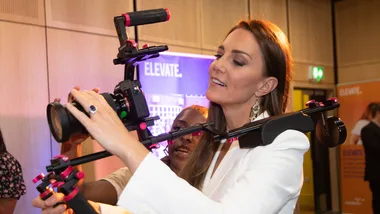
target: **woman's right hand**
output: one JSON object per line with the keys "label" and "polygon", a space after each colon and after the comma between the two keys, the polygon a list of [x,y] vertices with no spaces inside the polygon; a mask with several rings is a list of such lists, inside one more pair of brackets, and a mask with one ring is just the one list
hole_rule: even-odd
{"label": "woman's right hand", "polygon": [[[63,143],[67,144],[71,144],[69,143],[76,145],[76,144],[80,144],[89,138],[89,136],[88,134],[84,134],[76,133],[71,136],[69,141]],[[68,95],[67,102],[72,103],[74,100],[70,92]],[[100,88],[94,88],[93,91],[97,93],[99,93]],[[61,100],[60,98],[56,98],[55,97],[54,102],[60,102]],[[73,88],[79,91],[80,91],[80,86],[76,86]]]}
{"label": "woman's right hand", "polygon": [[44,201],[39,196],[35,198],[32,202],[32,206],[42,209],[42,210],[41,214],[72,214],[74,213],[72,209],[68,208],[66,204],[61,204],[55,207],[53,206],[58,203],[62,203],[64,200],[64,194],[60,193],[56,193]]}
{"label": "woman's right hand", "polygon": [[[69,209],[65,203],[64,205],[64,194],[60,193],[54,193],[53,195],[44,201],[39,196],[35,198],[32,202],[32,204],[34,207],[42,209],[42,213],[40,214],[74,214],[74,212],[70,207]],[[88,201],[88,203],[92,206],[96,213],[100,214],[100,206],[97,202]],[[54,206],[58,203],[63,203],[59,205],[55,207]]]}

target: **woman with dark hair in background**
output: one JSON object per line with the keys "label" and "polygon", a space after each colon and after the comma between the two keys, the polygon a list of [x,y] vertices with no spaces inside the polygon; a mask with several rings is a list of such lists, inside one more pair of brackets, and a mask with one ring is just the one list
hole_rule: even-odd
{"label": "woman with dark hair in background", "polygon": [[355,124],[354,128],[351,131],[351,135],[350,139],[349,144],[358,145],[362,145],[362,143],[361,136],[360,138],[362,128],[369,124],[372,119],[371,112],[372,108],[377,104],[375,103],[369,103],[366,108],[361,117]]}
{"label": "woman with dark hair in background", "polygon": [[7,152],[6,146],[4,140],[1,129],[0,130],[0,214],[13,214],[17,201],[22,195],[26,194],[26,188],[24,183],[21,165],[19,163],[11,154]]}
{"label": "woman with dark hair in background", "polygon": [[[98,213],[124,213],[129,212],[139,214],[143,213],[168,214],[292,214],[303,184],[303,156],[309,148],[309,140],[303,133],[293,130],[287,130],[278,135],[271,144],[248,149],[240,148],[238,139],[230,139],[220,142],[214,142],[212,134],[205,132],[182,172],[180,178],[165,164],[148,151],[124,126],[119,118],[102,96],[92,91],[80,91],[73,89],[71,93],[90,115],[90,118],[69,103],[65,106],[86,128],[89,132],[107,151],[118,156],[125,164],[133,175],[120,196],[117,207],[99,203],[91,203]],[[289,84],[291,80],[292,60],[289,43],[284,33],[272,23],[260,20],[242,21],[233,27],[217,51],[216,58],[209,68],[209,86],[205,96],[210,100],[208,121],[212,121],[217,132],[224,132],[238,128],[249,122],[283,114],[288,104]],[[66,205],[51,207],[56,203],[63,200],[64,194],[55,194],[44,202],[37,197],[32,204],[43,209],[42,213],[63,213]],[[253,145],[259,139],[251,139]]]}

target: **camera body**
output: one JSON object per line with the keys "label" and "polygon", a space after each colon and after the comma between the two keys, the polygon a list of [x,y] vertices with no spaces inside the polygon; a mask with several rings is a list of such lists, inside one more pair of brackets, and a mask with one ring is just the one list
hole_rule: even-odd
{"label": "camera body", "polygon": [[[128,109],[126,116],[123,111],[118,115],[122,119],[126,118],[130,121],[141,121],[145,118],[149,117],[150,114],[147,102],[142,91],[140,82],[135,80],[136,81],[123,81],[116,85],[114,92],[114,97],[119,99],[115,99],[115,104],[116,102],[120,109]],[[121,99],[122,99],[128,102],[123,102]]]}
{"label": "camera body", "polygon": [[[128,130],[131,131],[142,129],[141,131],[145,131],[147,127],[154,125],[154,120],[160,119],[158,117],[152,118],[148,118],[150,114],[148,105],[141,89],[141,83],[137,80],[124,80],[115,86],[114,93],[103,93],[101,94],[123,122]],[[82,134],[87,135],[88,133],[84,127],[62,104],[55,102],[48,104],[47,111],[49,126],[54,138],[58,142],[67,142],[73,134]],[[88,112],[77,102],[75,100],[72,104],[79,110],[88,116],[89,116]]]}

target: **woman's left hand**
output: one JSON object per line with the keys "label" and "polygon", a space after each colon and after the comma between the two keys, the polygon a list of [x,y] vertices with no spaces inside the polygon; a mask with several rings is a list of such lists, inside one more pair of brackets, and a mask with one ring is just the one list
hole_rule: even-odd
{"label": "woman's left hand", "polygon": [[80,111],[70,103],[66,104],[67,109],[78,119],[91,135],[96,140],[109,152],[120,157],[132,172],[136,168],[149,152],[138,140],[131,135],[115,112],[102,96],[93,91],[79,91],[72,88],[71,93],[72,95],[90,115],[90,117]]}

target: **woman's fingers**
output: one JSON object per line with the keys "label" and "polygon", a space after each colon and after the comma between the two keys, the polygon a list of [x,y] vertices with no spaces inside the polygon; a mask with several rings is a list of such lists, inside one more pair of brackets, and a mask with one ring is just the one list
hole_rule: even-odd
{"label": "woman's fingers", "polygon": [[56,193],[54,194],[43,202],[46,204],[44,205],[48,207],[53,206],[58,203],[60,202],[64,202],[64,196],[65,198],[64,194],[60,193]]}
{"label": "woman's fingers", "polygon": [[89,97],[100,102],[102,101],[100,100],[104,97],[103,96],[99,94],[92,90],[92,91],[85,90],[84,92],[83,90],[83,94],[89,95],[87,96]]}
{"label": "woman's fingers", "polygon": [[32,206],[39,208],[46,208],[45,203],[40,197],[36,197],[32,202]]}
{"label": "woman's fingers", "polygon": [[[68,95],[68,97],[67,102],[71,102],[75,99],[74,98],[70,92]],[[80,91],[80,86],[76,86],[71,90],[75,90],[74,89],[78,91]]]}
{"label": "woman's fingers", "polygon": [[94,91],[89,91],[87,90],[82,92],[76,91],[72,92],[74,96],[77,100],[88,113],[90,113],[90,108],[96,107],[96,114],[100,114],[109,113],[114,114],[115,112],[102,95],[98,94]]}
{"label": "woman's fingers", "polygon": [[91,97],[88,93],[84,92],[81,92],[74,89],[72,89],[71,92],[71,94],[75,99],[81,105],[85,111],[89,113],[90,111],[90,109],[89,109],[91,105],[95,105],[91,102]]}
{"label": "woman's fingers", "polygon": [[68,205],[62,204],[56,207],[51,207],[44,209],[43,208],[41,214],[65,214],[69,213],[67,211],[67,206]]}
{"label": "woman's fingers", "polygon": [[93,90],[94,92],[99,93],[100,89],[101,88],[96,87],[98,88],[94,88]]}
{"label": "woman's fingers", "polygon": [[83,91],[85,92],[91,97],[98,102],[99,102],[99,104],[93,101],[93,103],[97,105],[96,107],[101,108],[109,112],[114,112],[114,111],[110,105],[104,97],[104,96],[101,95],[96,93],[93,91]]}
{"label": "woman's fingers", "polygon": [[58,193],[54,194],[50,197],[44,201],[40,197],[36,197],[32,202],[32,205],[35,207],[42,208],[42,209],[54,206],[56,204],[59,202],[63,202],[64,200],[64,195],[61,193]]}
{"label": "woman's fingers", "polygon": [[74,117],[78,119],[83,126],[85,126],[88,131],[91,131],[89,130],[88,130],[93,122],[87,115],[80,111],[70,103],[68,103],[67,102],[66,107],[74,116]]}

